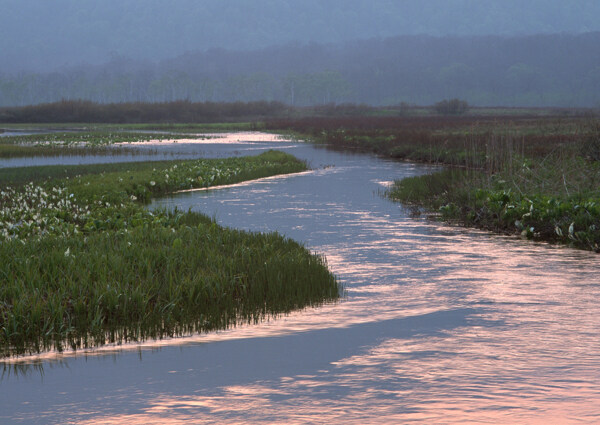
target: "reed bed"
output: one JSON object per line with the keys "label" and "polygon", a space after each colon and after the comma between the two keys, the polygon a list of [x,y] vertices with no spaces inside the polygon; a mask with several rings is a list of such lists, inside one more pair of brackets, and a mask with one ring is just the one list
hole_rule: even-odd
{"label": "reed bed", "polygon": [[2,187],[0,197],[0,355],[7,356],[56,349],[89,347],[112,342],[122,342],[182,335],[257,321],[267,316],[335,300],[340,294],[339,284],[327,269],[324,259],[281,235],[246,232],[222,228],[202,214],[177,211],[149,211],[142,205],[153,196],[160,196],[184,187],[204,187],[270,175],[304,170],[306,165],[287,154],[271,151],[255,157],[215,160],[114,164],[110,170],[88,169],[88,174],[58,178],[60,168],[71,174],[81,171],[80,167],[44,167],[35,181],[16,187]]}
{"label": "reed bed", "polygon": [[429,175],[397,181],[388,194],[391,198],[409,204],[426,207],[430,211],[438,211],[443,218],[464,224],[538,240],[563,243],[575,247],[600,252],[600,162],[596,156],[597,147],[600,143],[600,136],[595,123],[589,128],[583,129],[576,139],[554,144],[552,151],[523,146],[527,141],[519,138],[488,136],[485,161],[475,167],[459,169],[453,168]]}
{"label": "reed bed", "polygon": [[446,165],[450,168],[434,174],[397,181],[388,194],[391,198],[412,206],[416,210],[422,207],[448,220],[464,224],[539,240],[558,242],[600,252],[600,122],[589,116],[505,116],[417,117],[324,117],[278,120],[267,123],[267,128],[288,131],[322,144],[331,149],[369,152],[391,158]]}
{"label": "reed bed", "polygon": [[[521,116],[483,117],[478,116],[364,117],[319,117],[268,121],[266,129],[291,132],[332,149],[362,151],[397,159],[475,168],[488,167],[488,162],[496,160],[493,155],[515,151],[518,145],[519,153],[527,156],[538,157],[549,154],[560,148],[577,143],[591,130],[590,118],[583,116],[566,118],[554,116],[542,117]],[[503,142],[515,145],[511,150],[498,149]]]}

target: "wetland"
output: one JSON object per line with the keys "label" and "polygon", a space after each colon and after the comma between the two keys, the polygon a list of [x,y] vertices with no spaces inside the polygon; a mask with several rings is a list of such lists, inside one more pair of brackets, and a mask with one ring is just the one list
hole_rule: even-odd
{"label": "wetland", "polygon": [[202,150],[203,157],[233,157],[259,153],[275,147],[305,161],[313,171],[244,183],[215,190],[185,192],[152,201],[147,211],[192,211],[213,217],[218,226],[252,232],[277,232],[326,258],[328,267],[346,290],[341,302],[315,305],[222,330],[183,337],[60,354],[50,353],[5,363],[1,385],[0,418],[7,423],[198,423],[318,422],[383,423],[417,420],[452,423],[517,422],[593,422],[600,414],[600,371],[597,327],[600,263],[595,253],[445,224],[412,214],[411,209],[381,196],[394,181],[438,171],[439,165],[391,161],[366,154],[334,151],[295,141],[244,141],[242,137],[229,143],[165,144],[159,149],[183,151]]}

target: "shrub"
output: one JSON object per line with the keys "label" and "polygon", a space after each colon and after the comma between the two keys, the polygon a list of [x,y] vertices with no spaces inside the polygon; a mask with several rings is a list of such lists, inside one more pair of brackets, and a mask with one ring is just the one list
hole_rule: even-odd
{"label": "shrub", "polygon": [[455,98],[454,99],[446,100],[441,101],[434,104],[433,109],[438,113],[444,115],[458,115],[463,114],[467,111],[469,107],[466,101]]}

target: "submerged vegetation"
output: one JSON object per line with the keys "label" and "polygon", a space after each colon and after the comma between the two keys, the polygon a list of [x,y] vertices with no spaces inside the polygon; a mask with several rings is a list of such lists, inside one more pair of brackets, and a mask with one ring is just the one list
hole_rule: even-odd
{"label": "submerged vegetation", "polygon": [[436,173],[397,181],[388,193],[391,198],[417,208],[423,207],[445,219],[464,224],[539,240],[565,243],[576,247],[600,252],[600,125],[597,120],[586,116],[565,117],[561,116],[513,116],[501,117],[459,116],[455,117],[403,117],[322,118],[272,121],[269,126],[274,129],[295,131],[334,149],[370,152],[392,158],[445,165],[451,167]]}
{"label": "submerged vegetation", "polygon": [[106,343],[175,336],[203,330],[218,329],[334,299],[339,295],[338,282],[327,270],[324,259],[309,252],[300,245],[277,234],[251,233],[222,228],[205,216],[191,212],[169,211],[150,211],[142,205],[151,199],[180,189],[197,188],[304,170],[306,165],[287,154],[271,151],[255,157],[212,160],[178,161],[67,167],[63,166],[2,170],[1,178],[25,173],[10,187],[3,182],[0,195],[0,356],[56,349],[88,347]]}

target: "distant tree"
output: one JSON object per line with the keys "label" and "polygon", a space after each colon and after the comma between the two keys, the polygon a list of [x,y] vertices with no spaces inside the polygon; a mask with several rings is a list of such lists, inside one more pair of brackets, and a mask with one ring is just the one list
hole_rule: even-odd
{"label": "distant tree", "polygon": [[463,114],[467,111],[469,107],[466,101],[455,98],[449,100],[445,100],[438,102],[433,105],[434,110],[440,114],[447,115],[458,115]]}
{"label": "distant tree", "polygon": [[442,85],[442,87],[446,94],[446,96],[454,96],[463,94],[468,90],[472,88],[476,79],[475,76],[475,72],[473,68],[463,63],[457,63],[455,62],[441,68],[438,75],[438,80]]}
{"label": "distant tree", "polygon": [[534,67],[525,63],[516,63],[506,70],[506,80],[514,91],[519,92],[527,92],[540,89],[541,87],[542,73]]}

